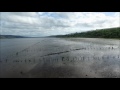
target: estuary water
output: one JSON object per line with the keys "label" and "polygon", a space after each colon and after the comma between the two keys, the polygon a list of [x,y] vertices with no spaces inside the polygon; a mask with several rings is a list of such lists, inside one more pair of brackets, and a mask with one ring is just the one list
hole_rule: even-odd
{"label": "estuary water", "polygon": [[110,39],[87,38],[16,38],[14,39],[0,39],[0,78],[120,78],[120,40]]}

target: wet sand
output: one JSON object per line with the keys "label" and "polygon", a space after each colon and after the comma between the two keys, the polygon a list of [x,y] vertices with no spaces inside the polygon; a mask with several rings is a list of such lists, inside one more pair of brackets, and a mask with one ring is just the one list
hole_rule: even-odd
{"label": "wet sand", "polygon": [[1,51],[0,66],[0,78],[120,78],[120,40],[105,39],[79,38],[46,38],[38,39],[40,38],[34,39],[15,39],[10,41],[6,40],[1,41],[2,43],[0,51]]}

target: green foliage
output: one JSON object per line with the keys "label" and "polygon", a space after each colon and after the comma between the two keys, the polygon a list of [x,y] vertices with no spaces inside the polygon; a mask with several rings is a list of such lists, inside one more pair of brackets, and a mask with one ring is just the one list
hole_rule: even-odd
{"label": "green foliage", "polygon": [[58,35],[54,37],[77,37],[92,38],[120,38],[120,27],[116,27],[118,28],[114,28],[102,29],[90,31],[78,33],[69,34],[65,35],[60,35],[58,36]]}

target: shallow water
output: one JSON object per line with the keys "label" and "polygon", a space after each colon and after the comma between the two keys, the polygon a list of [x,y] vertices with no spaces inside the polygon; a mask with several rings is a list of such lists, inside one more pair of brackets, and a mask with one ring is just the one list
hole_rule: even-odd
{"label": "shallow water", "polygon": [[1,39],[0,42],[0,77],[3,78],[7,78],[11,77],[14,78],[120,78],[120,40],[106,39],[101,39],[93,38],[95,39],[89,38],[20,38],[18,39]]}

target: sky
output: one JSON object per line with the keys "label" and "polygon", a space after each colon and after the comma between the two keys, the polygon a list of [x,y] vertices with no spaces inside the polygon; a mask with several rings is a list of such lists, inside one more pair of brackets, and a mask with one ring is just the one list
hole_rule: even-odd
{"label": "sky", "polygon": [[88,31],[93,30],[105,28],[118,27],[120,27],[120,12],[0,12],[0,35],[12,35],[29,36],[38,37],[54,35],[62,35],[71,33]]}

